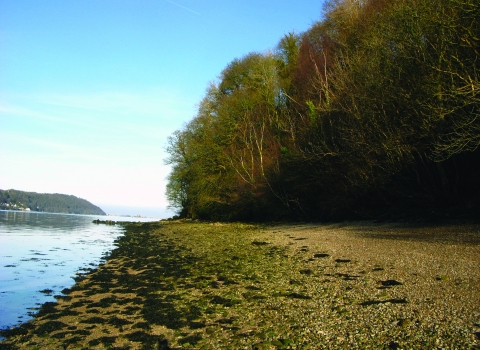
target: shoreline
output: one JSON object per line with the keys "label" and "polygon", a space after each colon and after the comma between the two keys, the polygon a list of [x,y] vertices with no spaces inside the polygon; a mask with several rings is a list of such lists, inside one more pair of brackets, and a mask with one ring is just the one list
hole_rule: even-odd
{"label": "shoreline", "polygon": [[106,263],[78,280],[66,295],[59,298],[57,303],[44,304],[35,319],[2,334],[9,339],[0,343],[0,348],[114,348],[121,349],[175,348],[208,349],[216,348],[299,349],[334,348],[345,346],[361,348],[469,348],[480,347],[480,275],[480,224],[441,226],[411,226],[404,224],[345,223],[337,224],[283,224],[274,226],[239,224],[168,222],[157,223],[127,223],[125,235],[118,240],[119,246],[106,257]]}

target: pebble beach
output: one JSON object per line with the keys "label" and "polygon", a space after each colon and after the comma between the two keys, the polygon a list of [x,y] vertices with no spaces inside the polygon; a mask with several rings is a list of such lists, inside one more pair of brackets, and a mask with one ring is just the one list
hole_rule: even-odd
{"label": "pebble beach", "polygon": [[0,343],[0,349],[336,349],[480,349],[480,224],[428,225],[397,223],[353,222],[330,224],[291,224],[259,225],[236,223],[211,223],[179,221],[163,221],[152,223],[125,223],[126,234],[117,240],[118,247],[106,257],[106,263],[78,277],[74,286],[57,297],[57,302],[44,304],[35,319],[9,331],[0,332],[7,339]]}

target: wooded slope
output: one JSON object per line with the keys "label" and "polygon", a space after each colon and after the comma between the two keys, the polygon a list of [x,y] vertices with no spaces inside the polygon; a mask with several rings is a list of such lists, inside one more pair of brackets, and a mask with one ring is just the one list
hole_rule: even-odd
{"label": "wooded slope", "polygon": [[10,189],[12,190],[0,190],[0,209],[15,210],[27,210],[27,208],[33,211],[76,214],[99,215],[106,215],[103,210],[84,199],[79,198],[72,195],[56,194],[43,194],[32,192],[26,192]]}
{"label": "wooded slope", "polygon": [[228,64],[217,81],[209,87],[194,119],[171,136],[167,150],[170,155],[166,162],[172,166],[167,192],[171,205],[183,216],[221,220],[259,220],[286,219],[317,220],[416,216],[427,217],[474,217],[480,213],[480,118],[479,114],[480,4],[477,0],[332,0],[326,5],[324,16],[305,33],[284,35],[273,52],[249,54]]}

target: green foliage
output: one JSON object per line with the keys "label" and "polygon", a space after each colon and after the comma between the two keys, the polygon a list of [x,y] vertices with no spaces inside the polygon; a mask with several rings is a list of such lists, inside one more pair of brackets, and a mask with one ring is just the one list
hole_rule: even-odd
{"label": "green foliage", "polygon": [[308,108],[308,115],[312,124],[316,122],[317,118],[316,112],[315,110],[315,106],[312,101],[306,101],[306,104]]}
{"label": "green foliage", "polygon": [[167,192],[169,201],[186,216],[222,219],[273,219],[282,218],[323,219],[379,216],[421,208],[426,213],[452,211],[474,213],[480,206],[479,164],[480,142],[479,91],[480,4],[474,0],[393,1],[385,0],[341,0],[328,3],[322,20],[300,35],[290,33],[281,39],[274,54],[250,54],[229,64],[222,73],[217,84],[210,86],[195,119],[171,138],[168,150],[172,167]]}
{"label": "green foliage", "polygon": [[83,199],[71,195],[57,194],[41,194],[33,192],[25,192],[11,189],[9,190],[0,190],[0,209],[9,210],[28,210],[42,212],[78,214],[93,215],[105,215],[105,212],[98,207]]}

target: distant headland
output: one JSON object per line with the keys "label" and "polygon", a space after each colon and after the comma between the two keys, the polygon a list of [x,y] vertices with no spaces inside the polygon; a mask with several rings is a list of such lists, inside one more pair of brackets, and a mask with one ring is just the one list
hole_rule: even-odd
{"label": "distant headland", "polygon": [[84,199],[69,195],[54,193],[56,194],[30,192],[26,192],[12,189],[8,190],[0,190],[0,210],[14,210],[31,211],[57,213],[79,214],[92,215],[107,215],[103,210]]}

